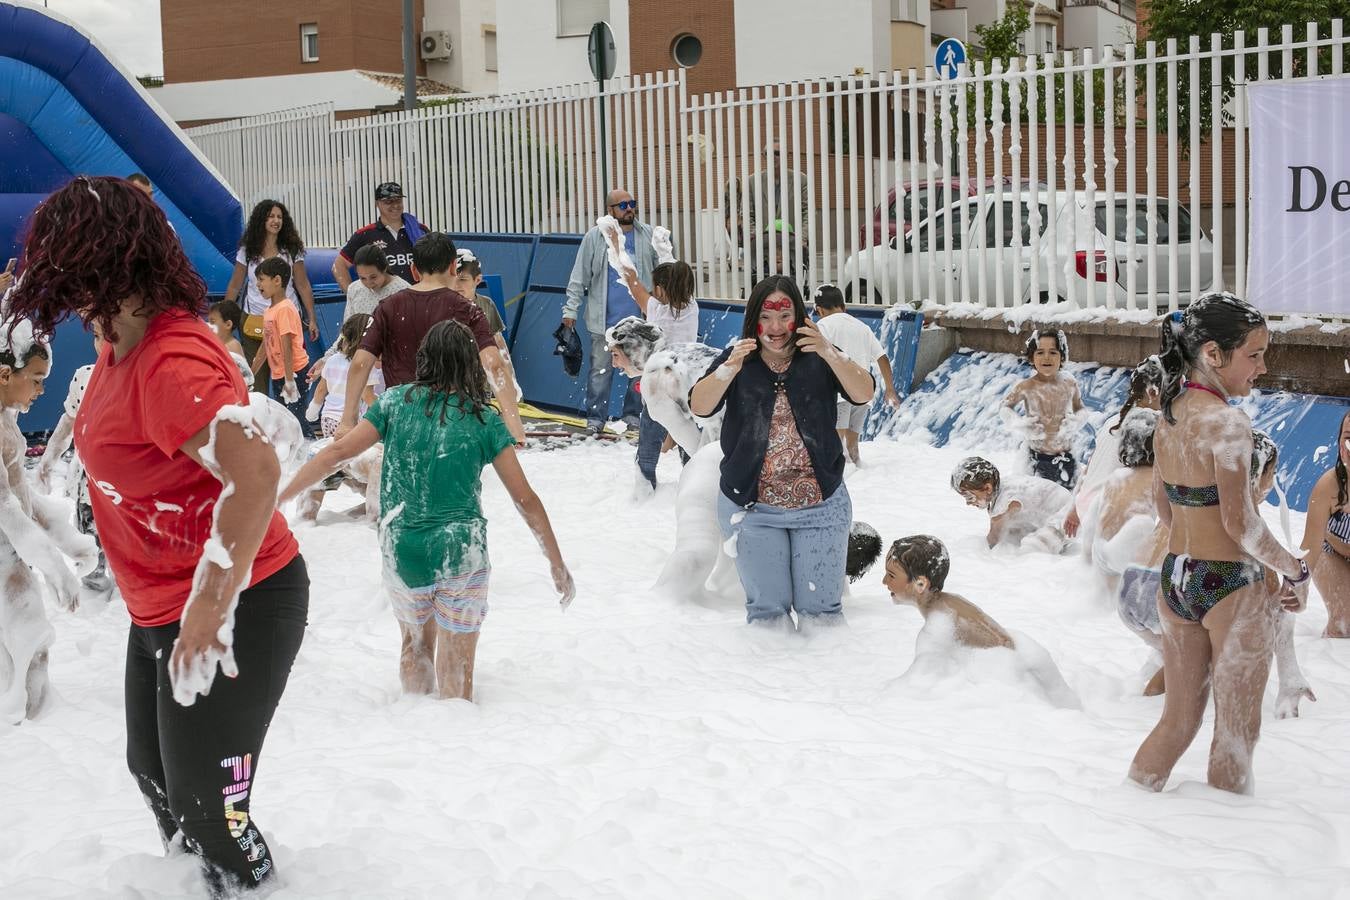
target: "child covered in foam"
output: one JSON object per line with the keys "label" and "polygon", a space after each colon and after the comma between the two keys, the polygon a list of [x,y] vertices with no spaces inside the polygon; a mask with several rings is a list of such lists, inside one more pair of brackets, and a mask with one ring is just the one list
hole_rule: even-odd
{"label": "child covered in foam", "polygon": [[951,485],[965,500],[967,505],[986,510],[991,518],[987,538],[988,546],[992,548],[1003,544],[1057,554],[1063,552],[1068,542],[1062,526],[1068,509],[1073,503],[1072,494],[1065,488],[1046,479],[1027,476],[1002,477],[994,463],[980,457],[969,457],[958,463],[951,476]]}
{"label": "child covered in foam", "polygon": [[[1068,356],[1067,338],[1061,330],[1042,332],[1032,331],[1024,346],[1024,358],[1033,368],[1034,374],[1020,382],[1009,392],[1000,411],[1013,427],[1025,434],[1033,474],[1068,489],[1073,488],[1077,477],[1077,465],[1071,446],[1073,437],[1079,426],[1083,403],[1075,378],[1061,370]],[[1021,405],[1026,414],[1020,418],[1015,411]]]}
{"label": "child covered in foam", "polygon": [[1105,578],[1109,594],[1115,595],[1122,574],[1141,546],[1149,541],[1155,529],[1154,466],[1153,437],[1159,413],[1143,408],[1130,411],[1121,425],[1118,439],[1115,443],[1118,467],[1102,484],[1092,502],[1091,514],[1085,520],[1081,535],[1084,554]]}
{"label": "child covered in foam", "polygon": [[1044,648],[1026,636],[1008,632],[976,605],[963,597],[945,590],[945,582],[950,570],[950,555],[941,540],[928,535],[912,535],[895,541],[887,554],[883,582],[895,604],[908,604],[918,609],[925,621],[916,642],[915,661],[904,677],[908,679],[923,674],[941,673],[964,650],[1005,650],[1012,652],[1014,669],[1036,683],[1052,705],[1076,709],[1081,705]]}
{"label": "child covered in foam", "polygon": [[0,321],[0,586],[0,716],[0,721],[15,724],[40,712],[47,697],[48,649],[54,635],[45,613],[38,573],[53,592],[58,605],[70,611],[78,607],[80,583],[67,560],[73,560],[80,575],[90,573],[98,562],[98,552],[93,539],[74,530],[70,508],[53,499],[30,491],[24,472],[26,443],[16,420],[41,395],[50,366],[50,349],[34,337],[31,323],[23,319],[16,323],[4,316]]}
{"label": "child covered in foam", "polygon": [[[65,495],[76,503],[75,525],[78,531],[93,538],[98,549],[98,563],[92,571],[81,579],[88,599],[109,600],[115,587],[112,577],[108,571],[95,528],[87,478],[76,447],[65,478]],[[71,447],[74,439],[74,425],[95,365],[89,364],[77,368],[71,378],[63,408],[63,414],[49,436],[47,444],[36,470],[35,482],[39,493],[50,495],[54,471],[59,461]],[[93,345],[96,357],[101,350],[102,340],[95,325]]]}

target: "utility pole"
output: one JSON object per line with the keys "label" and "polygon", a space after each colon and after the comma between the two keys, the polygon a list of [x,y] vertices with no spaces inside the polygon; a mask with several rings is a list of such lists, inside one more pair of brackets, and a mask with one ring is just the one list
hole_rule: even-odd
{"label": "utility pole", "polygon": [[402,31],[404,86],[403,108],[408,111],[416,108],[416,65],[414,33],[414,0],[403,0],[403,27]]}

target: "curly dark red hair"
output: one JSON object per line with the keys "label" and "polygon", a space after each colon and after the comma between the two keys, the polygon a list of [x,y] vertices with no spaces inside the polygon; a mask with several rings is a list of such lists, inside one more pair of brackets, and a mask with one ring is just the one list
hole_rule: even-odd
{"label": "curly dark red hair", "polygon": [[201,315],[206,307],[206,285],[191,264],[162,210],[141,190],[122,178],[78,176],[41,203],[32,215],[22,255],[21,276],[8,297],[11,315],[29,317],[39,338],[50,338],[59,324],[73,314],[87,327],[96,322],[106,339],[117,340],[114,323],[125,299],[137,295],[143,302],[137,314],[149,317],[175,308]]}

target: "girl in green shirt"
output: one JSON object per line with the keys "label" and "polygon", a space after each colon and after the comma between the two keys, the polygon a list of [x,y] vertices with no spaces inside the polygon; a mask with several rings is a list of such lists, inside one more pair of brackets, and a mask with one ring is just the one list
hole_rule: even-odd
{"label": "girl in green shirt", "polygon": [[416,380],[384,392],[353,430],[318,453],[300,469],[279,496],[279,503],[286,502],[380,441],[384,442],[380,506],[380,537],[383,553],[383,579],[402,630],[401,677],[404,691],[472,700],[473,669],[478,632],[487,610],[487,588],[490,566],[486,543],[486,523],[480,504],[481,470],[490,463],[543,548],[564,610],[574,596],[574,587],[542,503],[529,484],[517,458],[513,440],[496,410],[488,404],[492,396],[470,331],[454,320],[433,325],[418,348]]}

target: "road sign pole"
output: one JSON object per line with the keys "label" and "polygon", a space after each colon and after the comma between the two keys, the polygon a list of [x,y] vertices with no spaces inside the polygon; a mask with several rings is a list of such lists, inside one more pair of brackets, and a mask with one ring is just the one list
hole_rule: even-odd
{"label": "road sign pole", "polygon": [[[950,90],[949,101],[951,105],[951,114],[949,118],[953,132],[950,140],[951,144],[951,164],[953,176],[959,178],[958,151],[956,136],[959,131],[959,124],[954,121],[959,112],[956,91],[958,87],[953,85]],[[962,185],[963,196],[968,186]]]}
{"label": "road sign pole", "polygon": [[[961,41],[951,38],[942,41],[936,49],[933,56],[934,69],[939,79],[950,82],[956,80],[960,74],[960,68],[968,58],[965,46]],[[959,171],[955,119],[959,112],[956,93],[960,86],[950,83],[946,88],[946,102],[950,103],[950,112],[947,118],[948,128],[952,130],[948,138],[951,146],[951,168],[953,175]],[[963,192],[967,186],[962,185]]]}
{"label": "road sign pole", "polygon": [[588,42],[588,60],[598,85],[598,94],[597,101],[599,105],[598,119],[600,134],[599,148],[601,185],[605,193],[607,203],[608,193],[612,187],[609,183],[608,166],[607,117],[605,90],[605,81],[613,75],[616,55],[612,31],[606,22],[601,21],[594,24],[591,30]]}
{"label": "road sign pole", "polygon": [[[606,205],[608,202],[608,194],[611,189],[608,177],[607,128],[607,118],[605,96],[605,81],[603,77],[598,79],[599,91],[598,101],[599,105],[600,146],[601,162],[601,186],[604,193]],[[603,45],[599,51],[601,70],[604,71],[605,57],[605,52]],[[610,212],[606,208],[606,213]]]}

